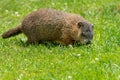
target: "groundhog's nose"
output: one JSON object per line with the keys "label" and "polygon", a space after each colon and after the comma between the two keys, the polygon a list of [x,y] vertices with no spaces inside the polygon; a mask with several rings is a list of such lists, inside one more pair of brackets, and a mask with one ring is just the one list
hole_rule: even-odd
{"label": "groundhog's nose", "polygon": [[90,40],[85,44],[91,44],[91,40]]}

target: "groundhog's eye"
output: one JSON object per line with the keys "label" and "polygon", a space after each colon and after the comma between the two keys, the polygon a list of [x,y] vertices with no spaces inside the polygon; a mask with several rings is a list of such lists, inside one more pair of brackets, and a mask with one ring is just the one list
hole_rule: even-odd
{"label": "groundhog's eye", "polygon": [[83,31],[81,35],[84,37],[86,37],[86,33],[84,32]]}

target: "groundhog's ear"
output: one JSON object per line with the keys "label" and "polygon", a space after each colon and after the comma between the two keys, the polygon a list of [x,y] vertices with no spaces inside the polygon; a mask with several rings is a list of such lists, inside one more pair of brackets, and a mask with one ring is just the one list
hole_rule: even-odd
{"label": "groundhog's ear", "polygon": [[83,26],[84,26],[83,22],[78,22],[78,26],[79,28]]}

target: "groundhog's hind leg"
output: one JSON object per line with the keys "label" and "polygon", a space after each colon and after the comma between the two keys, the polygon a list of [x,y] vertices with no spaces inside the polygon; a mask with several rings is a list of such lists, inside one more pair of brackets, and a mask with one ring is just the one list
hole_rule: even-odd
{"label": "groundhog's hind leg", "polygon": [[31,44],[39,44],[39,40],[37,38],[33,38],[32,36],[32,38],[28,37],[28,39],[26,43]]}
{"label": "groundhog's hind leg", "polygon": [[27,31],[23,31],[26,32],[25,35],[26,35],[28,40],[27,41],[28,44],[38,44],[39,42],[39,38],[36,33],[36,30],[34,29],[29,30],[28,33]]}

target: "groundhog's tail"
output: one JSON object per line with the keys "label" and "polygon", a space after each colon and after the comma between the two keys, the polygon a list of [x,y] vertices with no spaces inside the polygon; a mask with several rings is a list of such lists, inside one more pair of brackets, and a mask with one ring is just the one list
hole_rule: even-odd
{"label": "groundhog's tail", "polygon": [[19,26],[18,26],[15,28],[11,29],[6,32],[2,34],[2,38],[5,38],[3,39],[8,38],[9,38],[9,37],[17,35],[21,33],[22,33],[22,28],[20,24]]}

